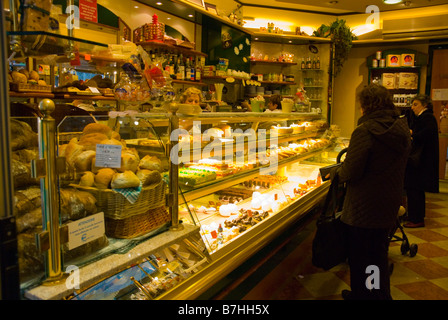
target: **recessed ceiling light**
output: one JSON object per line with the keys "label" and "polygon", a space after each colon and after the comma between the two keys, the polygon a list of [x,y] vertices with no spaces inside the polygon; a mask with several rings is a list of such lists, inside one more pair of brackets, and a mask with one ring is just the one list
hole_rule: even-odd
{"label": "recessed ceiling light", "polygon": [[193,17],[193,15],[191,14],[189,14],[188,17]]}
{"label": "recessed ceiling light", "polygon": [[156,5],[162,5],[164,3],[160,2],[156,2]]}
{"label": "recessed ceiling light", "polygon": [[382,1],[386,4],[397,4],[402,2],[402,0],[384,0]]}
{"label": "recessed ceiling light", "polygon": [[136,5],[135,4],[134,8],[137,9],[140,7]]}
{"label": "recessed ceiling light", "polygon": [[167,20],[171,20],[171,17],[167,17]]}

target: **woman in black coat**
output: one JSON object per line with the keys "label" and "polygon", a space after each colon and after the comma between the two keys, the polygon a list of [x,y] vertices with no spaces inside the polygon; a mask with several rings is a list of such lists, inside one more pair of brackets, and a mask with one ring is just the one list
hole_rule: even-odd
{"label": "woman in black coat", "polygon": [[[396,224],[399,208],[401,204],[406,162],[410,151],[411,143],[410,131],[406,119],[400,116],[387,89],[382,86],[372,84],[363,89],[359,96],[363,116],[358,121],[358,125],[352,133],[345,159],[340,168],[332,169],[330,177],[338,174],[340,183],[346,183],[346,192],[342,211],[341,220],[345,225],[348,249],[348,261],[350,268],[351,291],[342,291],[343,299],[357,299],[368,300],[372,299],[385,300],[391,300],[390,290],[388,256],[389,234]],[[373,281],[371,291],[366,285],[369,275],[373,271],[378,278],[372,277]]]}
{"label": "woman in black coat", "polygon": [[415,115],[411,128],[412,140],[412,147],[407,166],[405,180],[405,185],[407,200],[407,204],[408,222],[403,225],[411,228],[420,227],[424,227],[425,207],[425,192],[439,193],[439,179],[438,175],[439,165],[439,153],[438,126],[432,110],[432,104],[428,96],[422,95],[417,95],[412,102],[412,110]]}

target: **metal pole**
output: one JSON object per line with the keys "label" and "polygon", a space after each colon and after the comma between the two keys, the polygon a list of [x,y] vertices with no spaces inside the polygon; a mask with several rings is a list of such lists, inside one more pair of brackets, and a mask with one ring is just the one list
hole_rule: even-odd
{"label": "metal pole", "polygon": [[13,213],[13,193],[14,189],[11,171],[10,119],[9,87],[7,79],[8,69],[7,63],[8,59],[6,50],[7,46],[4,13],[3,9],[4,7],[3,0],[0,0],[0,94],[0,161],[0,192],[1,196],[0,207],[0,299],[7,300],[20,299],[20,286],[17,247],[16,222]]}
{"label": "metal pole", "polygon": [[[169,186],[169,195],[170,199],[169,204],[169,209],[171,216],[171,230],[183,230],[183,225],[179,224],[178,203],[178,198],[179,194],[178,189],[178,164],[173,162],[170,156],[171,155],[171,151],[178,143],[178,141],[169,141],[168,158],[170,162],[169,177],[170,181]],[[173,132],[179,128],[179,119],[176,113],[178,108],[176,104],[170,104],[170,110],[172,113],[169,120],[169,131],[170,137]]]}
{"label": "metal pole", "polygon": [[39,121],[39,157],[43,162],[45,174],[41,179],[42,209],[43,233],[48,233],[48,249],[44,251],[45,275],[45,279],[44,284],[52,285],[58,283],[64,279],[64,275],[62,272],[62,265],[60,231],[59,199],[56,154],[56,125],[55,120],[50,114],[55,110],[55,105],[53,101],[49,99],[44,99],[39,105],[40,110],[44,116]]}

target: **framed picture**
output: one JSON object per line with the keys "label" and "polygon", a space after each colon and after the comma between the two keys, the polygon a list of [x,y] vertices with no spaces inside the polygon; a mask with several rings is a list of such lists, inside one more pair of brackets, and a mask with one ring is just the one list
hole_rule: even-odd
{"label": "framed picture", "polygon": [[217,8],[216,10],[216,5],[208,3],[205,3],[205,9],[210,12],[215,14],[218,15]]}
{"label": "framed picture", "polygon": [[204,0],[185,0],[188,2],[198,6],[204,8]]}

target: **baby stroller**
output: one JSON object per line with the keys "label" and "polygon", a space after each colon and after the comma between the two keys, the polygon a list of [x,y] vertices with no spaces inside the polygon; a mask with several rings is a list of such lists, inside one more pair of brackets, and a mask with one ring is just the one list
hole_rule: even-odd
{"label": "baby stroller", "polygon": [[[410,244],[408,239],[404,231],[404,229],[402,225],[402,218],[406,211],[404,207],[400,206],[395,227],[391,229],[391,231],[389,235],[390,241],[391,242],[402,241],[401,248],[401,255],[405,255],[409,252],[409,257],[414,257],[417,253],[418,249],[418,245],[416,244]],[[401,233],[401,237],[396,234],[398,229],[399,229]]]}

